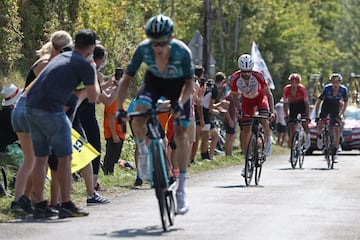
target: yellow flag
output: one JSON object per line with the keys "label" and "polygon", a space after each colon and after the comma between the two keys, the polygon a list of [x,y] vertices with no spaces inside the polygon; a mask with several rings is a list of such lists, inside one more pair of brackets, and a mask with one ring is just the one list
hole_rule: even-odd
{"label": "yellow flag", "polygon": [[[88,164],[95,158],[100,154],[97,150],[80,135],[76,130],[72,129],[71,128],[72,134],[72,152],[71,169],[71,173],[77,172],[78,171],[83,168]],[[51,178],[50,171],[49,169],[47,176],[50,180]]]}

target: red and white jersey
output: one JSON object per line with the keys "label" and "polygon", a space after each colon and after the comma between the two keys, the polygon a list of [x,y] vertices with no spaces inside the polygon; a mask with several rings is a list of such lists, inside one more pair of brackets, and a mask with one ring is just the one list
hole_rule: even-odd
{"label": "red and white jersey", "polygon": [[283,98],[284,102],[295,103],[297,103],[303,101],[307,102],[308,100],[308,96],[307,91],[305,86],[301,84],[298,84],[295,96],[291,94],[291,85],[289,84],[283,88]]}
{"label": "red and white jersey", "polygon": [[248,83],[247,85],[244,80],[241,76],[241,71],[239,70],[235,72],[230,76],[231,88],[232,92],[237,92],[240,90],[242,97],[249,98],[247,99],[252,99],[256,98],[259,94],[264,96],[264,92],[263,90],[268,87],[268,85],[262,73],[253,70]]}

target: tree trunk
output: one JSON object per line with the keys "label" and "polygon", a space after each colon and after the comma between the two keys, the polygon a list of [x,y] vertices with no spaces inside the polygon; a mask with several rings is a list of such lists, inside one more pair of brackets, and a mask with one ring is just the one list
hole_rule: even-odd
{"label": "tree trunk", "polygon": [[[225,23],[223,14],[222,9],[223,8],[222,4],[222,0],[219,0],[218,3],[218,11],[217,9],[218,14],[219,24],[220,30],[218,35],[219,37],[219,44],[220,52],[222,53],[225,53],[225,43],[224,43]],[[223,54],[222,57],[222,64],[221,68],[225,70],[226,62],[225,54]]]}
{"label": "tree trunk", "polygon": [[206,77],[204,78],[209,78],[210,64],[210,40],[211,34],[210,30],[211,22],[211,4],[210,0],[204,0],[204,7],[205,11],[204,18],[204,31],[203,50],[203,64],[205,71],[204,76]]}

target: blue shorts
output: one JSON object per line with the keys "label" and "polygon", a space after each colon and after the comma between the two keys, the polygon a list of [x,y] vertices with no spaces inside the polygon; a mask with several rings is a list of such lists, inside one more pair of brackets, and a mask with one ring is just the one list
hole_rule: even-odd
{"label": "blue shorts", "polygon": [[50,112],[39,109],[33,108],[28,106],[26,109],[27,113],[26,119],[27,119],[30,128],[30,132],[32,139],[35,155],[39,157],[49,156],[52,148],[57,157],[63,157],[72,154],[71,129],[71,123],[67,116],[65,112]]}
{"label": "blue shorts", "polygon": [[12,126],[15,132],[19,132],[30,133],[29,125],[28,124],[26,118],[26,105],[25,107],[26,102],[26,98],[21,96],[11,114],[11,120]]}

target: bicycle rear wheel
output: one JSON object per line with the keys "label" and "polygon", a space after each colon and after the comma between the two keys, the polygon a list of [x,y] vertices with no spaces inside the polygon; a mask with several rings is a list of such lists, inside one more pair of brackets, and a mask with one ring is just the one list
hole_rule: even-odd
{"label": "bicycle rear wheel", "polygon": [[157,141],[153,141],[155,142],[151,142],[149,146],[151,161],[153,165],[153,187],[155,188],[156,198],[157,196],[159,206],[160,214],[163,230],[166,231],[168,230],[168,210],[166,200],[167,202],[166,192],[167,192],[166,188],[167,184],[165,181],[165,175],[163,169],[163,167],[165,164],[163,153],[163,151],[160,145],[161,143]]}
{"label": "bicycle rear wheel", "polygon": [[295,170],[299,155],[298,148],[299,150],[299,132],[297,131],[295,131],[292,140],[291,145],[291,149],[290,162],[293,169]]}
{"label": "bicycle rear wheel", "polygon": [[246,186],[249,186],[251,182],[252,179],[255,166],[255,162],[257,157],[256,151],[257,147],[256,136],[253,134],[252,134],[247,148],[245,162],[244,177]]}
{"label": "bicycle rear wheel", "polygon": [[331,158],[330,169],[333,169],[335,160],[335,156],[336,154],[337,153],[333,152],[332,144],[333,146],[333,136],[330,135],[330,145],[331,153],[330,151],[331,155]]}
{"label": "bicycle rear wheel", "polygon": [[264,138],[262,134],[260,134],[257,138],[257,145],[258,147],[256,156],[255,173],[255,184],[257,185],[259,184],[262,170],[262,165],[265,160],[266,156],[263,154],[264,148]]}
{"label": "bicycle rear wheel", "polygon": [[298,160],[299,166],[299,168],[302,168],[303,166],[304,159],[305,153],[305,149],[304,142],[302,139],[302,142],[300,146],[301,146],[301,148]]}

